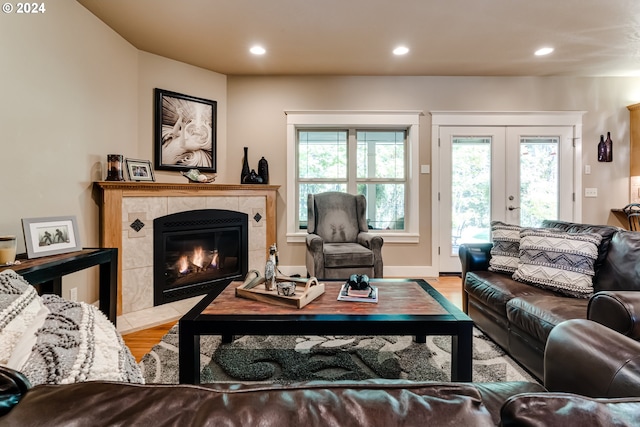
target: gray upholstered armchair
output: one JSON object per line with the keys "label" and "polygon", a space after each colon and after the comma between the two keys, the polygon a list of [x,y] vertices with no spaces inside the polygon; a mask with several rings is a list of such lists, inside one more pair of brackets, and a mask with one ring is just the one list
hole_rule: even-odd
{"label": "gray upholstered armchair", "polygon": [[364,196],[338,192],[327,192],[308,195],[308,234],[306,238],[306,264],[309,275],[324,279],[347,279],[352,274],[366,274],[370,277],[383,278],[383,262],[381,252],[383,241],[382,237],[369,233],[366,218],[366,200]]}

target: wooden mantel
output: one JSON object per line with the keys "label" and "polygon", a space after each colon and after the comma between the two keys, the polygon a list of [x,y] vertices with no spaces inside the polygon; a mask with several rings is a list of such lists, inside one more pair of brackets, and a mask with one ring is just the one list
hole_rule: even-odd
{"label": "wooden mantel", "polygon": [[[220,184],[172,183],[111,181],[94,182],[94,186],[100,195],[99,201],[100,213],[100,247],[118,248],[118,266],[117,315],[122,314],[122,261],[123,199],[129,197],[195,197],[202,196],[209,197],[241,196],[264,197],[266,206],[266,233],[268,242],[276,242],[276,204],[277,192],[280,186],[276,185],[250,184]],[[265,259],[268,255],[268,246],[266,250]]]}

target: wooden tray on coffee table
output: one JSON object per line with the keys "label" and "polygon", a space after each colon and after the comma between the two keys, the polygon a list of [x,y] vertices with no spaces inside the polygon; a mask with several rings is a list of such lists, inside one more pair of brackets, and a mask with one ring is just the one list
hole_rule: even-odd
{"label": "wooden tray on coffee table", "polygon": [[279,295],[277,290],[267,290],[264,285],[266,279],[256,270],[252,270],[247,275],[243,284],[237,287],[235,291],[236,297],[245,298],[277,305],[301,309],[326,291],[324,283],[319,283],[316,277],[312,277],[308,279],[288,277],[276,277],[276,282],[281,283],[286,282],[295,284],[295,294],[291,296]]}

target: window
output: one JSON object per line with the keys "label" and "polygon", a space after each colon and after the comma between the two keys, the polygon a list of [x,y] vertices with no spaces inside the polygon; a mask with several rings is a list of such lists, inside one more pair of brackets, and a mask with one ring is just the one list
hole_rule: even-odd
{"label": "window", "polygon": [[338,191],[365,195],[367,199],[367,220],[370,229],[385,233],[385,241],[417,242],[417,178],[409,172],[418,166],[410,167],[412,161],[417,163],[418,113],[302,113],[288,112],[288,127],[289,187],[287,209],[287,241],[303,241],[306,234],[307,220],[307,194],[329,191]]}

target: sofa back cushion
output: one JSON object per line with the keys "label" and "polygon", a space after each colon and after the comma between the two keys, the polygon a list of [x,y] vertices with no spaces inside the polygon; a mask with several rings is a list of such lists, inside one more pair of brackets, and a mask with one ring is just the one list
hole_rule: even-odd
{"label": "sofa back cushion", "polygon": [[616,291],[621,290],[636,291],[640,291],[640,232],[625,231],[623,230],[614,234],[610,242],[609,249],[607,255],[598,272],[597,280],[594,284],[595,291],[603,291],[607,290]]}

